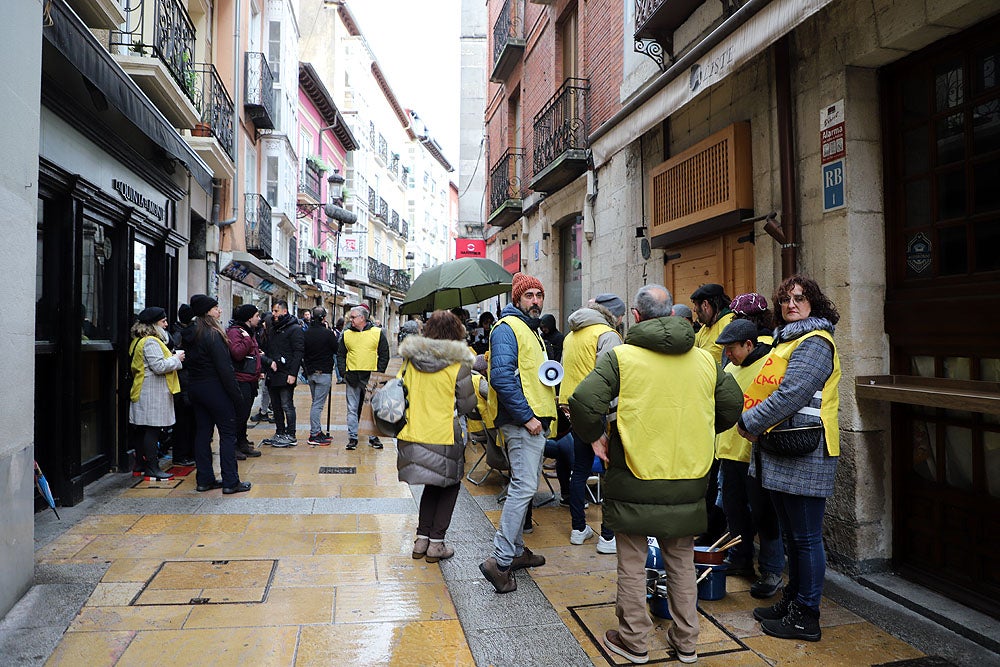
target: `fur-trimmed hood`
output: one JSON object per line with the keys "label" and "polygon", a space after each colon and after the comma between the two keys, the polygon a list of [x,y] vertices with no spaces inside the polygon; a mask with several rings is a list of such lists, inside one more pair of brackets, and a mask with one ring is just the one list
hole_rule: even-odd
{"label": "fur-trimmed hood", "polygon": [[568,318],[568,323],[571,331],[576,331],[595,324],[606,324],[612,328],[616,328],[616,318],[609,310],[600,304],[594,303],[574,311]]}
{"label": "fur-trimmed hood", "polygon": [[423,373],[436,372],[455,363],[461,363],[470,370],[475,357],[465,341],[442,340],[432,339],[419,335],[408,335],[399,346],[399,354]]}

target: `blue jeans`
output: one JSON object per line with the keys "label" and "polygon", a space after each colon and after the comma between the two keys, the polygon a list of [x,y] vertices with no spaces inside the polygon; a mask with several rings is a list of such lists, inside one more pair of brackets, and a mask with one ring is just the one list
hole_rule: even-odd
{"label": "blue jeans", "polygon": [[523,531],[525,517],[537,490],[545,441],[545,436],[541,433],[534,436],[529,434],[525,427],[518,425],[505,424],[499,427],[504,437],[510,466],[510,479],[498,529],[495,534],[493,555],[500,566],[509,567],[514,557],[522,555],[524,550]]}
{"label": "blue jeans", "polygon": [[349,439],[356,441],[358,436],[358,425],[361,408],[363,404],[366,387],[366,383],[355,386],[348,383],[346,386],[347,418],[347,426]]}
{"label": "blue jeans", "polygon": [[796,602],[818,612],[825,575],[825,555],[822,532],[826,498],[805,496],[773,491],[771,493],[788,556],[789,581],[787,587],[796,593]]}
{"label": "blue jeans", "polygon": [[319,372],[312,372],[308,377],[308,383],[312,399],[312,403],[310,411],[310,435],[322,432],[321,420],[323,407],[327,400],[330,393],[332,382],[332,374]]}
{"label": "blue jeans", "polygon": [[722,479],[722,502],[729,529],[733,536],[739,535],[742,539],[741,543],[730,550],[732,561],[752,563],[754,554],[753,538],[756,533],[760,544],[758,563],[762,573],[780,574],[784,570],[785,558],[777,517],[767,491],[761,488],[759,480],[748,475],[749,463],[720,458],[720,471]]}
{"label": "blue jeans", "polygon": [[[574,460],[569,488],[570,492],[569,505],[572,529],[581,531],[586,528],[585,501],[587,480],[591,475],[595,456],[591,444],[586,442],[575,433],[571,431],[574,448]],[[600,530],[601,536],[606,540],[614,539],[615,532],[602,523]]]}
{"label": "blue jeans", "polygon": [[574,446],[570,433],[557,440],[545,439],[544,456],[556,459],[556,473],[560,488],[560,492],[564,497],[568,496],[570,487],[570,477],[574,459]]}
{"label": "blue jeans", "polygon": [[295,385],[269,386],[272,410],[274,414],[274,421],[277,434],[286,434],[294,437],[296,430],[296,414],[293,399]]}
{"label": "blue jeans", "polygon": [[344,378],[343,373],[339,366],[339,362],[336,356],[334,358],[334,372],[336,376],[336,382],[340,383],[344,382]]}

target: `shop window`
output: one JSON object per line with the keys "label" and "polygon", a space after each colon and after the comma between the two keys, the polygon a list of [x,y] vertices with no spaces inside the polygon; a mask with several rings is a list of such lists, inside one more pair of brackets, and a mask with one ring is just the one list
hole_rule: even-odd
{"label": "shop window", "polygon": [[105,311],[113,301],[113,297],[108,298],[107,291],[108,280],[111,274],[110,260],[113,251],[111,239],[103,225],[87,220],[83,225],[83,238],[81,280],[81,335],[83,340],[107,340],[111,338],[110,319]]}
{"label": "shop window", "polygon": [[137,314],[147,307],[146,299],[147,295],[147,257],[146,246],[139,241],[135,241],[133,245],[133,313]]}

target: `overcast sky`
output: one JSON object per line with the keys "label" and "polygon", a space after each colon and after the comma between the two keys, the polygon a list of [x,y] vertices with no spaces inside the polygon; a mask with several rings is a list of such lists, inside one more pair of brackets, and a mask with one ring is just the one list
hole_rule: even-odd
{"label": "overcast sky", "polygon": [[402,107],[415,110],[441,146],[447,160],[457,167],[459,139],[460,52],[459,44],[461,11],[460,0],[433,0],[429,2],[415,2],[411,0],[351,0],[348,4]]}

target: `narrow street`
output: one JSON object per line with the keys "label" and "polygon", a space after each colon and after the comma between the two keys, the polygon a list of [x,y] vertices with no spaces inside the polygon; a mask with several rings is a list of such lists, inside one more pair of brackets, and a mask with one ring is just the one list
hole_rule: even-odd
{"label": "narrow street", "polygon": [[[241,478],[254,483],[251,492],[237,496],[196,492],[193,472],[166,483],[136,482],[126,474],[114,473],[93,488],[94,497],[76,508],[61,508],[62,522],[47,512],[36,516],[36,585],[0,624],[0,664],[103,665],[338,665],[345,664],[452,665],[623,665],[622,659],[610,656],[595,639],[614,626],[615,557],[595,553],[593,541],[581,546],[568,546],[569,511],[552,501],[534,510],[535,531],[526,537],[527,546],[548,559],[544,567],[517,573],[518,591],[497,597],[476,565],[486,557],[500,510],[501,477],[493,473],[482,487],[465,483],[447,541],[457,549],[454,558],[434,565],[410,557],[417,508],[409,487],[396,481],[394,442],[390,438],[381,452],[365,445],[374,425],[362,422],[360,448],[345,452],[343,386],[334,387],[331,448],[307,445],[309,390],[301,385],[296,394],[299,445],[288,449],[263,448],[263,456],[240,463]],[[759,604],[748,595],[749,579],[731,578],[723,600],[701,603],[700,665],[877,665],[921,657],[923,652],[826,597],[822,609],[823,640],[818,643],[788,642],[764,636],[749,611]],[[658,621],[649,662],[671,661],[664,639],[665,621]],[[251,429],[251,441],[271,435],[269,423]],[[599,525],[600,505],[588,508],[590,525]],[[469,467],[478,459],[479,448],[469,448]],[[833,572],[842,587],[858,586]],[[538,501],[551,495],[543,482]]]}

